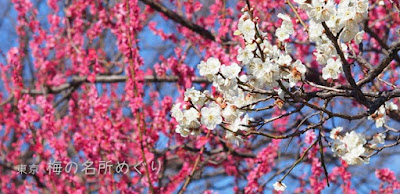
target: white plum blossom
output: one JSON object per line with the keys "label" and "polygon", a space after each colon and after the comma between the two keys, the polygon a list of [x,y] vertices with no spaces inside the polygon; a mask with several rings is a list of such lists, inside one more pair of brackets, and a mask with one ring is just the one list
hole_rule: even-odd
{"label": "white plum blossom", "polygon": [[187,137],[190,133],[191,131],[188,129],[181,127],[183,126],[177,125],[175,131],[175,132],[179,134],[183,137]]}
{"label": "white plum blossom", "polygon": [[353,20],[355,18],[356,14],[356,7],[352,6],[349,6],[350,1],[346,0],[348,1],[343,1],[339,3],[338,8],[338,10],[337,15],[341,18],[342,23],[348,22],[346,21],[348,20]]}
{"label": "white plum blossom", "polygon": [[340,18],[340,25],[339,23],[340,28],[344,27],[344,29],[341,34],[340,37],[343,42],[348,42],[355,38],[355,37],[360,31],[359,23],[364,19],[367,17],[368,9],[368,1],[362,0],[348,0],[344,1],[341,1],[338,6],[337,11],[337,17]]}
{"label": "white plum blossom", "polygon": [[358,33],[357,30],[353,30],[346,27],[345,27],[343,31],[340,35],[341,40],[343,40],[343,42],[348,42],[352,40],[357,34]]}
{"label": "white plum blossom", "polygon": [[[255,94],[248,93],[242,87],[252,88],[271,89],[276,91],[281,99],[284,99],[284,91],[277,85],[279,80],[286,88],[297,89],[293,87],[304,79],[307,68],[301,61],[292,59],[291,54],[290,44],[284,42],[284,50],[263,38],[268,35],[257,28],[258,24],[251,17],[248,11],[244,11],[238,22],[238,29],[234,35],[242,35],[245,40],[245,47],[238,47],[237,59],[241,64],[222,65],[217,58],[210,57],[198,65],[200,75],[208,78],[224,100],[217,103],[213,102],[212,94],[206,97],[205,92],[201,92],[193,88],[187,89],[185,93],[185,101],[190,101],[193,106],[181,111],[179,102],[171,109],[172,115],[178,122],[181,127],[176,130],[184,135],[198,133],[200,123],[211,129],[224,122],[233,131],[249,129],[243,126],[250,120],[247,114],[243,116],[245,112],[237,107],[244,107],[256,101],[259,97]],[[310,41],[315,43],[316,47],[314,54],[320,64],[326,64],[322,71],[322,79],[337,79],[342,71],[342,65],[337,55],[335,47],[325,33],[325,30],[321,23],[325,22],[334,35],[338,36],[337,32],[341,32],[340,37],[343,42],[354,40],[357,44],[361,41],[364,32],[360,30],[359,24],[368,11],[368,0],[352,0],[340,1],[338,5],[332,0],[314,0],[308,1],[296,0],[310,17],[308,32]],[[274,34],[282,41],[286,40],[294,31],[292,20],[288,15],[279,13],[277,17],[282,20],[281,25]],[[339,128],[332,130],[338,133],[331,138],[339,142],[340,136]],[[348,52],[346,44],[340,43],[342,50],[347,58]],[[381,108],[379,113],[385,116],[387,110]],[[257,30],[261,37],[256,37]],[[385,119],[378,119],[379,124]],[[242,70],[244,64],[243,73],[239,76]],[[252,104],[249,108],[256,106]],[[241,85],[243,83],[248,85]]]}
{"label": "white plum blossom", "polygon": [[262,71],[256,74],[258,78],[259,78],[261,82],[265,83],[267,87],[274,87],[278,83],[275,81],[279,79],[280,72],[279,68],[277,64],[272,62],[268,60],[267,60],[261,64],[262,66]]}
{"label": "white plum blossom", "polygon": [[233,133],[229,131],[226,131],[225,138],[238,146],[239,146],[242,141],[243,141],[241,137],[239,136],[237,136]]}
{"label": "white plum blossom", "polygon": [[309,29],[308,33],[310,41],[315,42],[318,44],[320,44],[322,40],[322,37],[326,37],[326,35],[324,33],[324,29],[321,23],[318,23],[313,20],[312,19],[309,23]]}
{"label": "white plum blossom", "polygon": [[303,63],[299,60],[295,61],[297,62],[292,63],[289,67],[289,71],[291,71],[284,77],[289,80],[289,86],[292,87],[297,83],[302,80],[304,79],[306,71],[307,71],[306,66],[302,64]]}
{"label": "white plum blossom", "polygon": [[276,80],[280,79],[280,72],[279,65],[275,63],[272,59],[268,58],[267,57],[263,63],[260,59],[256,58],[252,62],[249,66],[249,73],[254,76],[255,80],[254,84],[258,85],[261,87],[273,87],[277,85],[277,84]]}
{"label": "white plum blossom", "polygon": [[174,117],[177,122],[181,123],[184,117],[183,113],[180,108],[181,103],[176,103],[178,104],[174,104],[171,110],[171,116]]}
{"label": "white plum blossom", "polygon": [[256,74],[260,73],[261,70],[262,72],[262,63],[263,63],[261,59],[257,58],[254,58],[248,66],[249,73],[255,76],[256,76]]}
{"label": "white plum blossom", "polygon": [[279,18],[283,20],[284,21],[291,21],[291,20],[289,16],[285,14],[280,13],[276,16]]}
{"label": "white plum blossom", "polygon": [[[273,45],[267,41],[264,41],[260,46],[263,52],[267,58],[276,58],[280,56],[281,52],[279,48],[275,45]],[[259,52],[256,54],[260,54]],[[259,59],[257,58],[256,58],[254,59]]]}
{"label": "white plum blossom", "polygon": [[184,114],[184,116],[183,120],[184,124],[185,127],[191,129],[195,129],[200,127],[200,123],[198,119],[199,119],[200,115],[198,111],[194,108],[192,107],[182,113]]}
{"label": "white plum blossom", "polygon": [[[361,29],[359,24],[368,16],[368,10],[369,4],[368,0],[345,0],[341,1],[336,5],[335,0],[309,0],[311,1],[295,0],[296,3],[300,4],[300,8],[304,9],[310,18],[308,33],[309,33],[309,40],[317,45],[325,44],[324,40],[326,36],[321,22],[325,22],[330,31],[336,36],[337,36],[340,31],[339,39],[345,43],[349,42],[353,40],[357,43],[361,43],[363,32],[359,30]],[[329,55],[323,55],[324,52],[316,52],[317,59],[321,64],[325,64],[326,60],[333,56]],[[321,48],[319,51],[323,51]]]}
{"label": "white plum blossom", "polygon": [[398,106],[392,102],[385,102],[385,104],[379,107],[373,114],[368,117],[369,120],[375,120],[375,124],[376,128],[380,128],[381,127],[385,124],[386,120],[386,111],[393,111],[398,110]]}
{"label": "white plum blossom", "polygon": [[385,102],[385,106],[389,111],[393,111],[398,110],[398,106],[392,102]]}
{"label": "white plum blossom", "polygon": [[347,164],[352,165],[359,165],[365,163],[369,163],[369,157],[368,159],[364,159],[359,156],[362,156],[366,151],[366,149],[361,145],[359,145],[355,147],[350,149],[348,147],[348,152],[343,156],[342,157],[343,160],[346,161]]}
{"label": "white plum blossom", "polygon": [[326,80],[330,78],[334,79],[338,79],[339,77],[339,73],[341,72],[342,68],[342,64],[339,59],[333,60],[335,59],[330,58],[329,60],[328,58],[327,64],[322,70],[322,78]]}
{"label": "white plum blossom", "polygon": [[211,130],[215,129],[217,125],[222,123],[221,110],[220,106],[214,102],[213,102],[208,106],[210,107],[203,107],[201,110],[201,123]]}
{"label": "white plum blossom", "polygon": [[386,110],[384,106],[381,106],[376,112],[368,117],[369,120],[375,120],[375,124],[376,128],[378,128],[382,127],[385,123]]}
{"label": "white plum blossom", "polygon": [[331,42],[327,42],[316,46],[316,52],[314,52],[314,54],[317,58],[315,59],[321,64],[326,64],[328,59],[332,58],[331,57],[336,55],[336,51],[334,46]]}
{"label": "white plum blossom", "polygon": [[343,157],[342,155],[342,159],[346,161],[349,165],[360,164],[363,162],[367,163],[369,162],[364,160],[359,156],[363,155],[366,150],[363,145],[366,143],[365,137],[362,135],[353,131],[349,132],[351,133],[346,133],[342,141],[345,145],[347,150],[347,152]]}
{"label": "white plum blossom", "polygon": [[[235,96],[230,96],[226,99],[229,101],[228,105],[234,103],[235,106],[238,107],[242,107],[250,104],[255,100],[254,97],[255,94],[249,94],[251,93],[246,94],[242,91],[244,90],[238,90],[238,94]],[[254,106],[250,106],[250,108],[252,107]]]}
{"label": "white plum blossom", "polygon": [[343,129],[343,127],[337,127],[333,129],[332,130],[330,133],[330,138],[334,140],[338,140],[340,136],[340,133]]}
{"label": "white plum blossom", "polygon": [[293,1],[301,5],[305,3],[306,0],[295,0]]}
{"label": "white plum blossom", "polygon": [[311,0],[311,5],[306,6],[306,10],[308,14],[311,18],[317,22],[323,22],[328,20],[332,17],[331,16],[335,14],[335,5],[333,1],[333,0],[324,1],[322,0]]}
{"label": "white plum blossom", "polygon": [[238,29],[238,31],[237,29],[234,33],[234,35],[242,35],[241,28],[242,30],[244,22],[250,18],[250,16],[248,12],[247,11],[243,13],[243,15],[239,18],[238,27],[237,25]]}
{"label": "white plum blossom", "polygon": [[254,56],[253,51],[249,49],[248,48],[247,46],[245,49],[239,48],[238,51],[237,60],[243,62],[245,64],[251,63],[250,62],[251,60]]}
{"label": "white plum blossom", "polygon": [[[223,77],[223,75],[217,75],[213,81],[213,86],[216,87],[219,92],[223,93],[224,97],[227,98],[231,97],[232,96],[236,96],[238,93],[238,84],[236,79],[228,79]],[[231,69],[235,70],[234,68]]]}
{"label": "white plum blossom", "polygon": [[219,71],[221,64],[221,62],[216,58],[212,57],[208,59],[207,62],[201,61],[201,62],[197,67],[199,70],[200,75],[207,77],[210,81],[212,79],[214,75],[216,75]]}
{"label": "white plum blossom", "polygon": [[221,74],[227,79],[232,79],[237,78],[241,70],[241,68],[237,63],[233,63],[229,66],[223,65],[221,67]]}
{"label": "white plum blossom", "polygon": [[278,60],[277,63],[282,66],[286,66],[290,65],[290,64],[292,61],[292,59],[290,55],[281,55]]}
{"label": "white plum blossom", "polygon": [[274,190],[279,191],[285,191],[285,190],[287,187],[285,183],[277,182],[276,182],[273,184]]}
{"label": "white plum blossom", "polygon": [[250,128],[247,127],[252,120],[246,113],[243,118],[237,117],[235,121],[231,124],[229,128],[230,128],[231,131],[236,132],[240,130],[245,131],[246,131]]}
{"label": "white plum blossom", "polygon": [[385,138],[386,138],[385,134],[381,133],[378,133],[374,135],[372,141],[373,144],[384,144],[385,142]]}
{"label": "white plum blossom", "polygon": [[190,134],[195,135],[199,133],[199,131],[197,130],[200,126],[201,125],[199,120],[200,116],[200,114],[196,109],[192,107],[186,110],[181,111],[183,110],[180,109],[181,103],[177,103],[172,107],[171,111],[171,115],[178,123],[178,124],[175,129],[175,132],[180,134],[182,137],[186,137]]}
{"label": "white plum blossom", "polygon": [[355,5],[357,9],[358,14],[359,13],[363,13],[367,12],[369,7],[369,3],[368,0],[357,0],[356,4]]}
{"label": "white plum blossom", "polygon": [[284,43],[285,50],[285,54],[289,54],[293,52],[294,50],[293,46],[287,42]]}
{"label": "white plum blossom", "polygon": [[290,34],[283,28],[278,28],[275,33],[275,36],[281,41],[283,41],[289,38],[290,36]]}
{"label": "white plum blossom", "polygon": [[[254,41],[253,43],[247,43],[245,47],[247,50],[251,51],[255,51],[257,49],[257,45]],[[253,56],[254,58],[254,55]]]}
{"label": "white plum blossom", "polygon": [[365,138],[362,134],[358,133],[354,132],[356,131],[351,131],[350,133],[348,132],[343,138],[343,143],[345,143],[348,148],[348,149],[356,147],[360,145],[364,145],[366,142]]}
{"label": "white plum blossom", "polygon": [[338,139],[339,140],[334,140],[331,146],[331,151],[333,152],[333,156],[338,157],[340,157],[346,154],[346,147],[344,143]]}
{"label": "white plum blossom", "polygon": [[245,20],[241,26],[239,26],[239,29],[242,34],[247,42],[252,42],[250,41],[254,40],[256,33],[255,26],[254,22],[249,19]]}
{"label": "white plum blossom", "polygon": [[243,75],[240,75],[238,79],[242,82],[243,82],[243,83],[248,81],[248,76],[245,74],[241,74]]}
{"label": "white plum blossom", "polygon": [[202,106],[206,100],[206,98],[205,94],[197,90],[193,87],[191,88],[186,90],[184,94],[185,98],[185,101],[189,101],[189,100],[194,104],[192,105],[198,106]]}
{"label": "white plum blossom", "polygon": [[[339,31],[344,27],[344,24],[342,22],[343,18],[342,18],[337,15],[333,15],[328,21],[326,21],[327,26],[329,27],[332,33],[336,36]],[[321,26],[322,28],[322,25]]]}
{"label": "white plum blossom", "polygon": [[233,122],[239,117],[241,113],[237,107],[235,105],[228,103],[227,105],[222,112],[222,116],[226,122],[232,123]]}
{"label": "white plum blossom", "polygon": [[335,130],[332,130],[331,134],[331,138],[335,140],[334,141],[331,147],[332,151],[334,152],[334,156],[338,156],[342,158],[347,164],[352,165],[359,165],[363,163],[368,163],[370,159],[365,157],[368,151],[364,146],[366,144],[366,140],[364,136],[361,134],[354,131],[349,132],[344,135],[343,137],[338,134],[342,129],[343,128],[339,128]]}
{"label": "white plum blossom", "polygon": [[280,18],[283,20],[281,26],[276,30],[275,34],[278,38],[280,41],[284,41],[284,40],[288,39],[291,34],[294,33],[294,30],[292,22],[289,16],[279,13],[278,16],[278,18]]}

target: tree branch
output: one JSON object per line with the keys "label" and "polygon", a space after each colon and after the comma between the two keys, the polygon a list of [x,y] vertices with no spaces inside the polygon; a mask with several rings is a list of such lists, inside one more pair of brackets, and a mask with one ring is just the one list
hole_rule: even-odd
{"label": "tree branch", "polygon": [[[46,88],[48,89],[47,93],[52,94],[56,94],[71,87],[79,85],[83,83],[90,83],[86,76],[73,76],[71,81],[67,83],[62,84],[58,86]],[[124,82],[127,80],[127,76],[115,75],[108,76],[98,75],[95,79],[94,83],[113,83]],[[143,81],[146,82],[177,82],[179,79],[179,77],[175,76],[160,77],[150,76],[145,76]],[[41,95],[47,92],[40,90],[36,90],[24,89],[23,88],[22,93],[34,95]],[[191,80],[196,83],[209,83],[209,82],[206,78],[200,77],[195,77]]]}
{"label": "tree branch", "polygon": [[194,32],[197,33],[207,39],[214,41],[216,40],[214,35],[209,31],[202,27],[182,17],[173,11],[170,10],[162,4],[161,3],[150,0],[139,0],[153,9],[159,12],[160,12],[172,20],[188,28]]}
{"label": "tree branch", "polygon": [[397,55],[397,53],[400,49],[400,42],[396,42],[398,43],[395,43],[391,46],[390,47],[388,51],[388,55],[383,59],[379,65],[370,72],[369,72],[368,76],[357,82],[357,84],[360,88],[361,87],[367,83],[372,81],[380,74],[384,71],[384,70]]}
{"label": "tree branch", "polygon": [[345,76],[347,80],[354,90],[355,92],[355,96],[354,96],[358,102],[366,106],[367,107],[369,107],[369,101],[368,101],[363,93],[356,83],[351,73],[351,67],[347,60],[346,59],[339,45],[338,40],[330,30],[328,26],[327,26],[325,22],[321,22],[325,30],[325,32],[328,37],[334,45],[335,48],[342,62],[342,65]]}
{"label": "tree branch", "polygon": [[[191,179],[196,171],[196,169],[200,161],[200,160],[205,148],[205,145],[203,145],[198,156],[197,157],[194,165],[192,170],[191,171],[191,172],[187,177],[185,182],[183,186],[178,193],[181,194],[186,190],[186,188],[189,184],[191,180]],[[211,133],[211,130],[209,130],[206,136],[207,140],[208,139]]]}

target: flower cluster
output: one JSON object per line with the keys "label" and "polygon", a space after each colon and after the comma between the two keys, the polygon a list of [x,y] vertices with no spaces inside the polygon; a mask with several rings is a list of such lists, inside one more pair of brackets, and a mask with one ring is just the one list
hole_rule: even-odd
{"label": "flower cluster", "polygon": [[[363,21],[368,15],[368,9],[369,5],[368,0],[345,0],[341,1],[336,5],[335,1],[331,0],[323,1],[325,0],[313,0],[309,1],[299,0],[294,1],[301,5],[299,6],[306,11],[311,20],[310,24],[310,28],[315,28],[323,30],[321,23],[326,21],[326,24],[330,29],[335,36],[340,32],[339,38],[344,42],[348,42],[354,39],[358,43],[361,41],[360,37],[364,32],[360,30],[359,23]],[[319,41],[323,41],[324,37],[320,37]]]}
{"label": "flower cluster", "polygon": [[[239,48],[238,53],[237,60],[246,66],[249,74],[242,77],[241,82],[247,82],[253,87],[270,89],[278,86],[277,80],[283,80],[284,84],[290,87],[294,86],[303,79],[307,68],[299,60],[293,61],[292,57],[288,54],[289,52],[288,46],[285,47],[285,52],[282,52],[276,45],[272,45],[267,39],[267,33],[265,33],[260,30],[255,22],[253,22],[248,12],[246,10],[239,20],[238,29],[235,33],[235,35],[242,35],[246,42],[245,48]],[[278,14],[278,17],[283,20],[281,27],[277,29],[275,35],[282,41],[287,39],[294,31],[292,22],[289,16],[282,14]],[[251,29],[245,28],[245,26],[251,26]],[[244,25],[246,24],[252,24],[250,25]]]}
{"label": "flower cluster", "polygon": [[359,165],[363,163],[369,163],[369,158],[365,157],[368,153],[368,149],[365,148],[366,141],[365,137],[361,134],[357,133],[353,131],[346,133],[343,137],[340,133],[343,129],[342,127],[338,127],[336,128],[335,128],[331,131],[330,138],[334,140],[332,147],[331,145],[332,152],[333,152],[335,156],[339,156],[340,157],[350,165]]}
{"label": "flower cluster", "polygon": [[[208,89],[202,92],[192,88],[186,90],[185,95],[185,103],[178,103],[173,106],[171,110],[172,116],[178,123],[175,130],[178,133],[183,137],[190,135],[197,136],[200,132],[201,124],[210,130],[214,130],[219,124],[223,123],[227,125],[229,129],[226,134],[226,138],[234,141],[238,144],[241,139],[233,134],[239,130],[247,130],[246,124],[247,126],[251,120],[245,112],[241,110],[235,105],[227,101],[222,101],[222,98],[213,99]],[[231,65],[230,68],[226,67],[226,70],[220,70],[230,72],[234,65]],[[209,58],[208,62],[212,63],[214,58]],[[243,105],[247,102],[243,101]],[[224,65],[220,68],[223,69]]]}
{"label": "flower cluster", "polygon": [[338,36],[342,42],[340,46],[346,57],[347,57],[347,47],[345,43],[349,42],[352,40],[358,44],[362,41],[364,31],[360,29],[359,23],[363,21],[368,16],[368,0],[347,0],[341,1],[337,4],[332,0],[323,1],[319,0],[303,1],[305,0],[295,0],[300,6],[307,13],[310,18],[309,27],[309,39],[316,44],[316,52],[314,53],[318,62],[322,64],[327,64],[323,70],[323,78],[326,79],[332,78],[333,79],[337,79],[338,75],[341,71],[341,62],[337,60],[333,60],[332,58],[337,58],[337,52],[334,46],[325,33],[324,24],[329,28],[333,35]]}
{"label": "flower cluster", "polygon": [[[272,45],[267,39],[267,33],[262,32],[258,27],[257,23],[253,21],[251,14],[246,8],[239,21],[237,30],[234,35],[242,36],[245,41],[245,45],[243,48],[239,47],[238,52],[237,59],[241,64],[233,62],[229,65],[222,64],[219,59],[212,57],[205,61],[201,61],[197,67],[200,75],[205,77],[213,83],[213,87],[216,88],[216,94],[212,95],[208,91],[202,92],[198,91],[193,88],[189,89],[185,92],[185,97],[186,105],[176,104],[172,110],[172,115],[179,124],[175,131],[185,137],[190,134],[195,135],[199,132],[201,125],[205,126],[207,129],[212,130],[220,124],[224,124],[226,131],[226,138],[235,141],[237,144],[241,139],[235,134],[239,130],[248,130],[249,123],[252,119],[246,113],[246,108],[252,108],[257,101],[262,96],[248,92],[255,88],[274,90],[279,93],[280,98],[284,98],[283,92],[279,85],[279,81],[287,88],[292,88],[305,78],[306,68],[300,60],[293,61],[292,57],[288,53],[287,46],[283,52],[276,45]],[[294,31],[292,22],[289,16],[281,14],[277,16],[282,19],[282,25],[277,31],[276,36],[282,41],[288,38]]]}
{"label": "flower cluster", "polygon": [[281,42],[289,38],[292,33],[294,33],[294,30],[292,22],[289,16],[280,13],[276,16],[279,18],[283,20],[281,26],[281,27],[276,30],[275,34]]}
{"label": "flower cluster", "polygon": [[385,102],[385,104],[379,107],[380,108],[367,118],[370,120],[374,120],[375,122],[375,126],[378,128],[382,127],[385,123],[387,117],[386,116],[388,111],[393,111],[398,110],[398,106],[392,102]]}
{"label": "flower cluster", "polygon": [[[279,13],[278,18],[282,20],[280,27],[276,30],[275,35],[279,41],[284,42],[284,47],[279,47],[268,41],[266,33],[259,29],[257,20],[253,18],[252,11],[247,8],[242,9],[243,14],[238,21],[238,29],[233,33],[244,38],[245,46],[238,48],[237,60],[240,64],[233,62],[229,65],[222,64],[218,58],[210,57],[205,61],[201,61],[197,67],[200,75],[206,77],[217,91],[214,95],[207,91],[202,92],[192,88],[185,92],[186,105],[176,104],[172,111],[172,115],[179,124],[175,131],[185,137],[190,134],[195,135],[200,132],[199,127],[203,126],[210,130],[215,129],[219,124],[223,124],[226,131],[226,138],[239,142],[240,138],[235,135],[238,130],[247,130],[250,119],[244,108],[253,108],[256,101],[261,99],[260,95],[248,92],[256,88],[273,90],[279,94],[278,101],[284,99],[283,87],[294,90],[296,85],[304,79],[307,70],[305,65],[299,60],[294,61],[290,55],[290,48],[285,42],[294,31],[292,20],[289,16]],[[338,79],[343,67],[334,46],[325,33],[323,24],[327,26],[332,33],[342,41],[341,48],[347,59],[347,42],[353,40],[359,43],[363,33],[360,29],[359,24],[366,16],[368,12],[368,2],[364,0],[346,0],[336,4],[333,0],[323,1],[318,0],[306,1],[297,0],[301,7],[306,11],[310,18],[308,33],[310,41],[316,43],[316,53],[317,61],[325,66],[322,70],[322,79]],[[356,150],[351,148],[349,157]]]}

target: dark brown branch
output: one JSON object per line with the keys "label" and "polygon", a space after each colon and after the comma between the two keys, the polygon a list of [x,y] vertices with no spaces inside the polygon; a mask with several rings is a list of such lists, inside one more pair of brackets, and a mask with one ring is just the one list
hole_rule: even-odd
{"label": "dark brown branch", "polygon": [[372,81],[384,71],[384,70],[397,55],[397,53],[400,49],[400,42],[396,42],[398,43],[395,43],[390,47],[388,51],[388,55],[383,59],[379,65],[370,72],[369,72],[368,76],[357,82],[357,85],[361,87],[367,83],[371,82]]}
{"label": "dark brown branch", "polygon": [[197,33],[205,38],[210,40],[215,41],[215,37],[211,32],[200,26],[182,17],[176,13],[174,11],[170,10],[162,4],[161,3],[150,0],[139,0],[153,9],[163,14],[172,20],[188,28],[194,32]]}
{"label": "dark brown branch", "polygon": [[351,73],[351,66],[348,62],[344,55],[344,54],[341,49],[338,42],[338,38],[331,32],[329,28],[324,21],[322,24],[325,30],[325,32],[327,36],[331,41],[333,43],[336,50],[342,62],[342,66],[345,76],[347,80],[354,90],[355,92],[355,99],[360,103],[366,106],[367,107],[369,107],[369,101],[368,101],[363,93],[356,83]]}
{"label": "dark brown branch", "polygon": [[359,114],[355,115],[349,115],[337,113],[332,112],[323,107],[320,107],[315,105],[308,102],[304,99],[300,97],[297,97],[286,88],[285,87],[282,83],[283,82],[278,81],[279,84],[281,89],[287,94],[294,100],[307,106],[315,110],[322,111],[330,117],[338,117],[343,118],[349,120],[353,120],[360,119],[368,115],[366,112],[364,113]]}

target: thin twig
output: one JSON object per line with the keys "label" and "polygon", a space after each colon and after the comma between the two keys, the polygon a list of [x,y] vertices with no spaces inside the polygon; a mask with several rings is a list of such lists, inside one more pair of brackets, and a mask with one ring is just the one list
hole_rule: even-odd
{"label": "thin twig", "polygon": [[298,165],[305,157],[309,150],[314,146],[315,146],[318,141],[317,139],[316,142],[315,140],[311,146],[310,144],[310,148],[309,146],[302,155],[291,167],[285,174],[278,182],[280,182],[281,183],[288,174],[292,171],[294,167]]}
{"label": "thin twig", "polygon": [[[181,194],[186,190],[186,188],[189,184],[195,172],[201,158],[203,151],[204,153],[205,146],[204,144],[200,151],[199,155],[197,157],[194,165],[189,176],[188,175],[184,184],[178,193]],[[208,130],[206,137],[208,139],[211,133],[211,130]]]}
{"label": "thin twig", "polygon": [[301,18],[293,4],[289,1],[291,0],[286,0],[286,2],[291,8],[294,12],[296,16],[302,25],[305,29],[305,31],[308,31],[308,28],[304,22]]}

